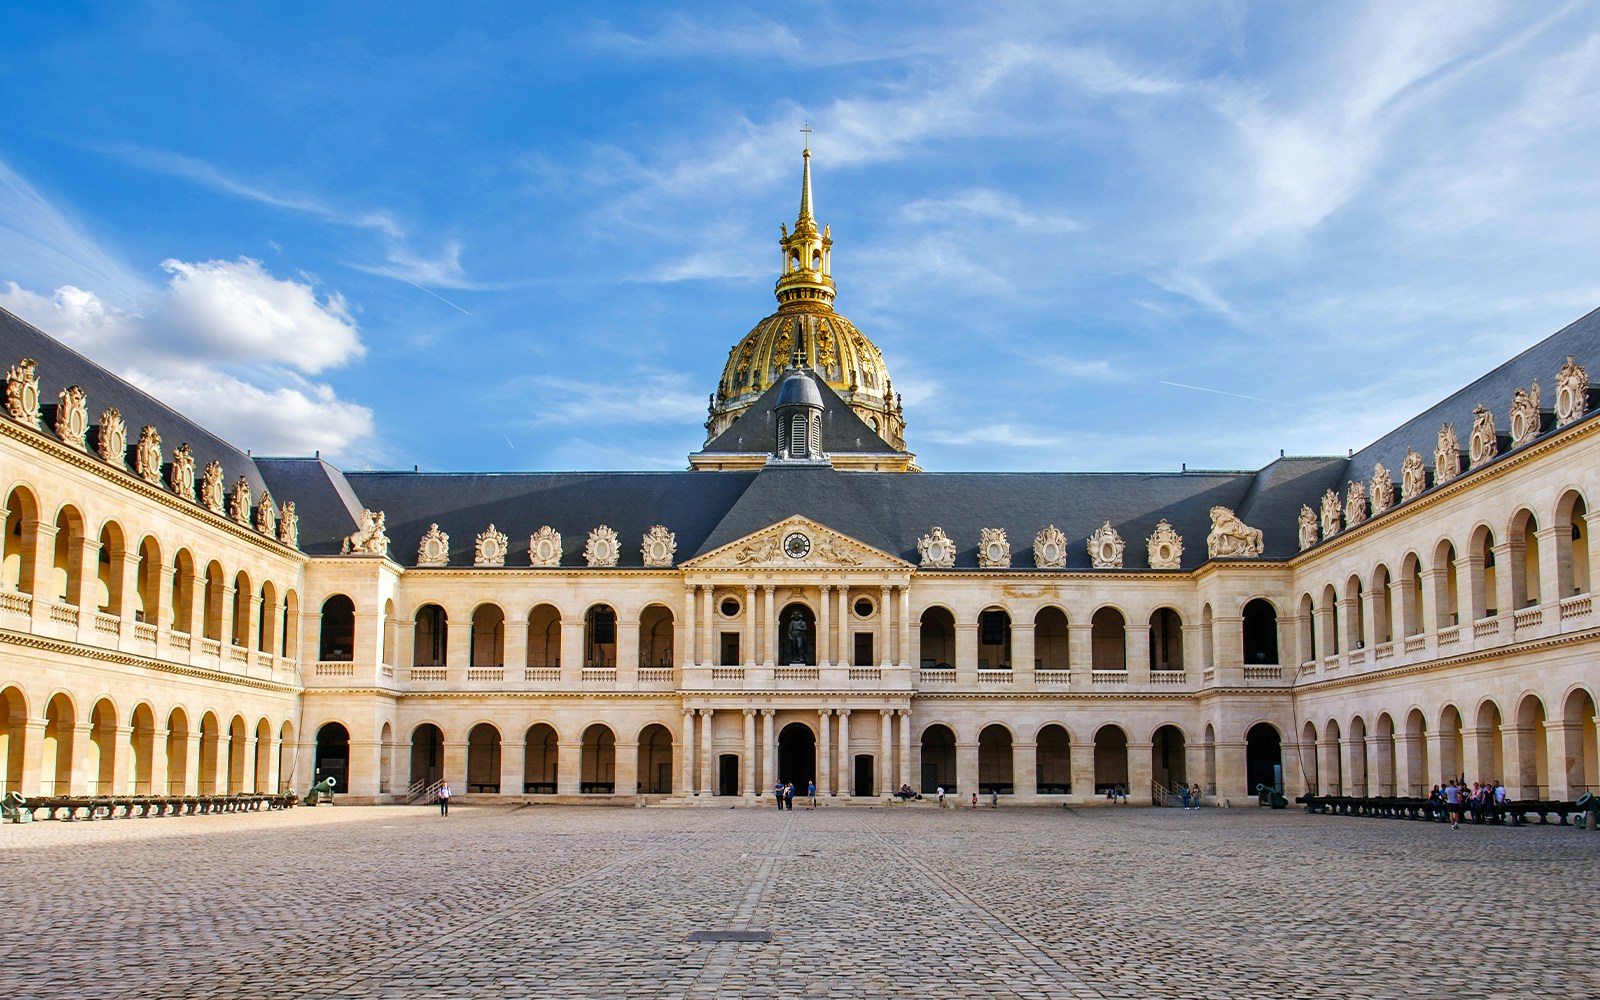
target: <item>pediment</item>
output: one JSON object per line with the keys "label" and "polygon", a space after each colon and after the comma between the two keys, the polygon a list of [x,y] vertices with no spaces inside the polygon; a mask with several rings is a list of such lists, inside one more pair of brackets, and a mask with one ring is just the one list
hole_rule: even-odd
{"label": "pediment", "polygon": [[[793,516],[685,562],[681,567],[691,570],[750,569],[811,571],[852,570],[904,572],[913,569],[913,564],[804,517]],[[791,536],[799,536],[805,542],[791,542]]]}

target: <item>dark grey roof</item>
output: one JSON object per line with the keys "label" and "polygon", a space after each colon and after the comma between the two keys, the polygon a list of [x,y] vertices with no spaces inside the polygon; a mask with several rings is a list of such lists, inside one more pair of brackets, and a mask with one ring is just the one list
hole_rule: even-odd
{"label": "dark grey roof", "polygon": [[823,402],[817,387],[817,380],[810,372],[792,368],[779,383],[779,392],[773,408],[796,405],[823,408]]}
{"label": "dark grey roof", "polygon": [[183,442],[189,444],[195,456],[197,479],[209,460],[221,462],[226,487],[230,492],[241,474],[249,481],[253,495],[259,498],[265,482],[250,456],[170,407],[0,307],[0,370],[26,357],[36,360],[41,400],[41,424],[47,434],[54,435],[54,410],[59,391],[76,384],[86,392],[90,427],[87,441],[93,454],[100,414],[108,407],[117,407],[127,427],[129,450],[127,466],[133,468],[132,451],[144,426],[153,424],[162,438],[163,455],[168,459]]}
{"label": "dark grey roof", "polygon": [[[820,397],[823,451],[827,454],[900,454],[867,425],[830,386],[814,377],[811,382]],[[786,380],[780,379],[771,386],[721,434],[706,446],[701,454],[729,453],[744,454],[771,454],[776,446],[776,408],[780,391]]]}
{"label": "dark grey roof", "polygon": [[290,500],[296,504],[299,546],[305,552],[315,554],[337,553],[344,538],[354,532],[358,526],[362,503],[341,472],[330,464],[317,458],[264,458],[256,460],[275,498],[280,502]]}

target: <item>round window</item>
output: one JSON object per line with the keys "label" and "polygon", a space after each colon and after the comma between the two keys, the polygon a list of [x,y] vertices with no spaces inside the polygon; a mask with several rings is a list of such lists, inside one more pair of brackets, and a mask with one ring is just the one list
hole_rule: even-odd
{"label": "round window", "polygon": [[720,609],[722,616],[726,618],[732,618],[738,616],[740,609],[740,604],[735,598],[726,598],[721,602]]}
{"label": "round window", "polygon": [[859,598],[854,604],[854,609],[855,613],[858,617],[865,618],[869,617],[873,614],[874,606],[872,602],[866,598]]}

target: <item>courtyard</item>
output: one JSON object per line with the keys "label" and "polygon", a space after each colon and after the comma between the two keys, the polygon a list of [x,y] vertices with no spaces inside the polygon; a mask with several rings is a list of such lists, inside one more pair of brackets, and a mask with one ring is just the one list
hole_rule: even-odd
{"label": "courtyard", "polygon": [[[1600,994],[1600,938],[1593,930],[1600,836],[1556,827],[1480,828],[1237,809],[961,809],[837,806],[783,813],[762,808],[592,808],[460,805],[445,819],[430,807],[325,807],[276,813],[0,826],[0,943],[18,997],[209,997],[1199,997],[1591,996]],[[706,932],[770,932],[770,941],[691,941]]]}

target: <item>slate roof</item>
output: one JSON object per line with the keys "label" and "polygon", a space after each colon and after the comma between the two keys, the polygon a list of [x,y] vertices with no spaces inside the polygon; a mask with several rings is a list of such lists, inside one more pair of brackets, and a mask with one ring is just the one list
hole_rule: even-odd
{"label": "slate roof", "polygon": [[[901,454],[871,429],[825,381],[812,376],[810,380],[817,388],[822,404],[822,447],[825,454]],[[705,447],[701,453],[767,454],[772,452],[776,441],[776,409],[779,392],[787,379],[780,378],[725,430]]]}

